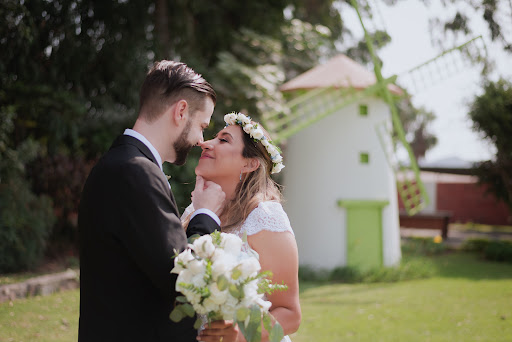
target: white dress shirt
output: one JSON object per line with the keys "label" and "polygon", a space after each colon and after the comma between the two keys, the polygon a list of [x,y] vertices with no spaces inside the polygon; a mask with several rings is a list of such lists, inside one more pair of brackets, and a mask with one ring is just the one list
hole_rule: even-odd
{"label": "white dress shirt", "polygon": [[[158,165],[163,172],[162,159],[160,155],[154,146],[140,133],[132,129],[125,129],[124,134],[135,138],[143,143],[147,147],[148,147],[151,152],[157,161]],[[219,217],[215,213],[208,209],[204,208],[200,208],[192,214],[190,219],[192,220],[192,218],[199,214],[206,214],[216,221],[219,227],[221,223]],[[171,187],[169,183],[167,184]]]}

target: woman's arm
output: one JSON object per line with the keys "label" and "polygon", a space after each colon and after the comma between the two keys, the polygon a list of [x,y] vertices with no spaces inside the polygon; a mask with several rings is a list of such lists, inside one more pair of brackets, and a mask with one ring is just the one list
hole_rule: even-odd
{"label": "woman's arm", "polygon": [[[301,320],[301,312],[299,298],[298,263],[298,253],[296,241],[292,233],[288,232],[274,232],[263,230],[256,234],[248,236],[248,244],[259,254],[262,271],[270,271],[273,273],[272,282],[278,284],[284,283],[289,288],[285,291],[277,291],[267,297],[272,304],[270,312],[283,328],[285,336],[291,334],[297,331]],[[262,341],[268,341],[268,332],[262,330]]]}

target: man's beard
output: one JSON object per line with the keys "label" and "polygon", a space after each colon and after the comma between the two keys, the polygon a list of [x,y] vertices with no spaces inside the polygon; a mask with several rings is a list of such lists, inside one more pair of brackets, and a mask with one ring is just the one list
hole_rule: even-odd
{"label": "man's beard", "polygon": [[191,121],[190,119],[186,125],[183,131],[175,142],[173,146],[175,151],[176,157],[175,161],[173,164],[177,165],[181,165],[185,164],[188,154],[192,148],[196,144],[191,144],[188,140],[188,136],[190,131]]}

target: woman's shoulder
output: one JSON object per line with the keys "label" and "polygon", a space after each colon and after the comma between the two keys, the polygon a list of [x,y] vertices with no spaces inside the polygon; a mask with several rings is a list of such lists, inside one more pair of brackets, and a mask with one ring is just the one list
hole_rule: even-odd
{"label": "woman's shoulder", "polygon": [[260,203],[249,215],[243,225],[243,229],[246,230],[248,235],[252,235],[264,230],[274,232],[284,232],[288,231],[293,234],[289,219],[281,204],[281,203],[273,201],[265,201]]}

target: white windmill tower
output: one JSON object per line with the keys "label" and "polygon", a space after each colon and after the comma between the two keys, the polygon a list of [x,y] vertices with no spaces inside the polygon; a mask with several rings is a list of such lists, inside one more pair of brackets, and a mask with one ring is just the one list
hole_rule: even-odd
{"label": "white windmill tower", "polygon": [[[285,207],[294,228],[299,248],[301,264],[307,264],[317,268],[332,268],[340,266],[352,266],[365,269],[381,266],[396,265],[401,259],[397,191],[400,195],[408,214],[413,215],[428,203],[428,197],[419,176],[419,170],[401,124],[394,102],[394,97],[402,93],[401,89],[393,84],[397,77],[383,78],[378,60],[362,20],[359,16],[375,69],[373,73],[343,55],[337,56],[325,64],[314,68],[284,84],[280,90],[294,93],[294,99],[287,103],[288,112],[271,113],[263,118],[278,143],[286,140],[284,180]],[[407,76],[414,77],[435,65],[445,62],[453,53],[462,51],[475,44],[474,40],[452,49],[412,70]],[[394,149],[398,145],[408,160],[398,160]],[[359,15],[357,3],[352,0],[352,4]],[[396,142],[392,137],[393,127],[396,134]]]}

